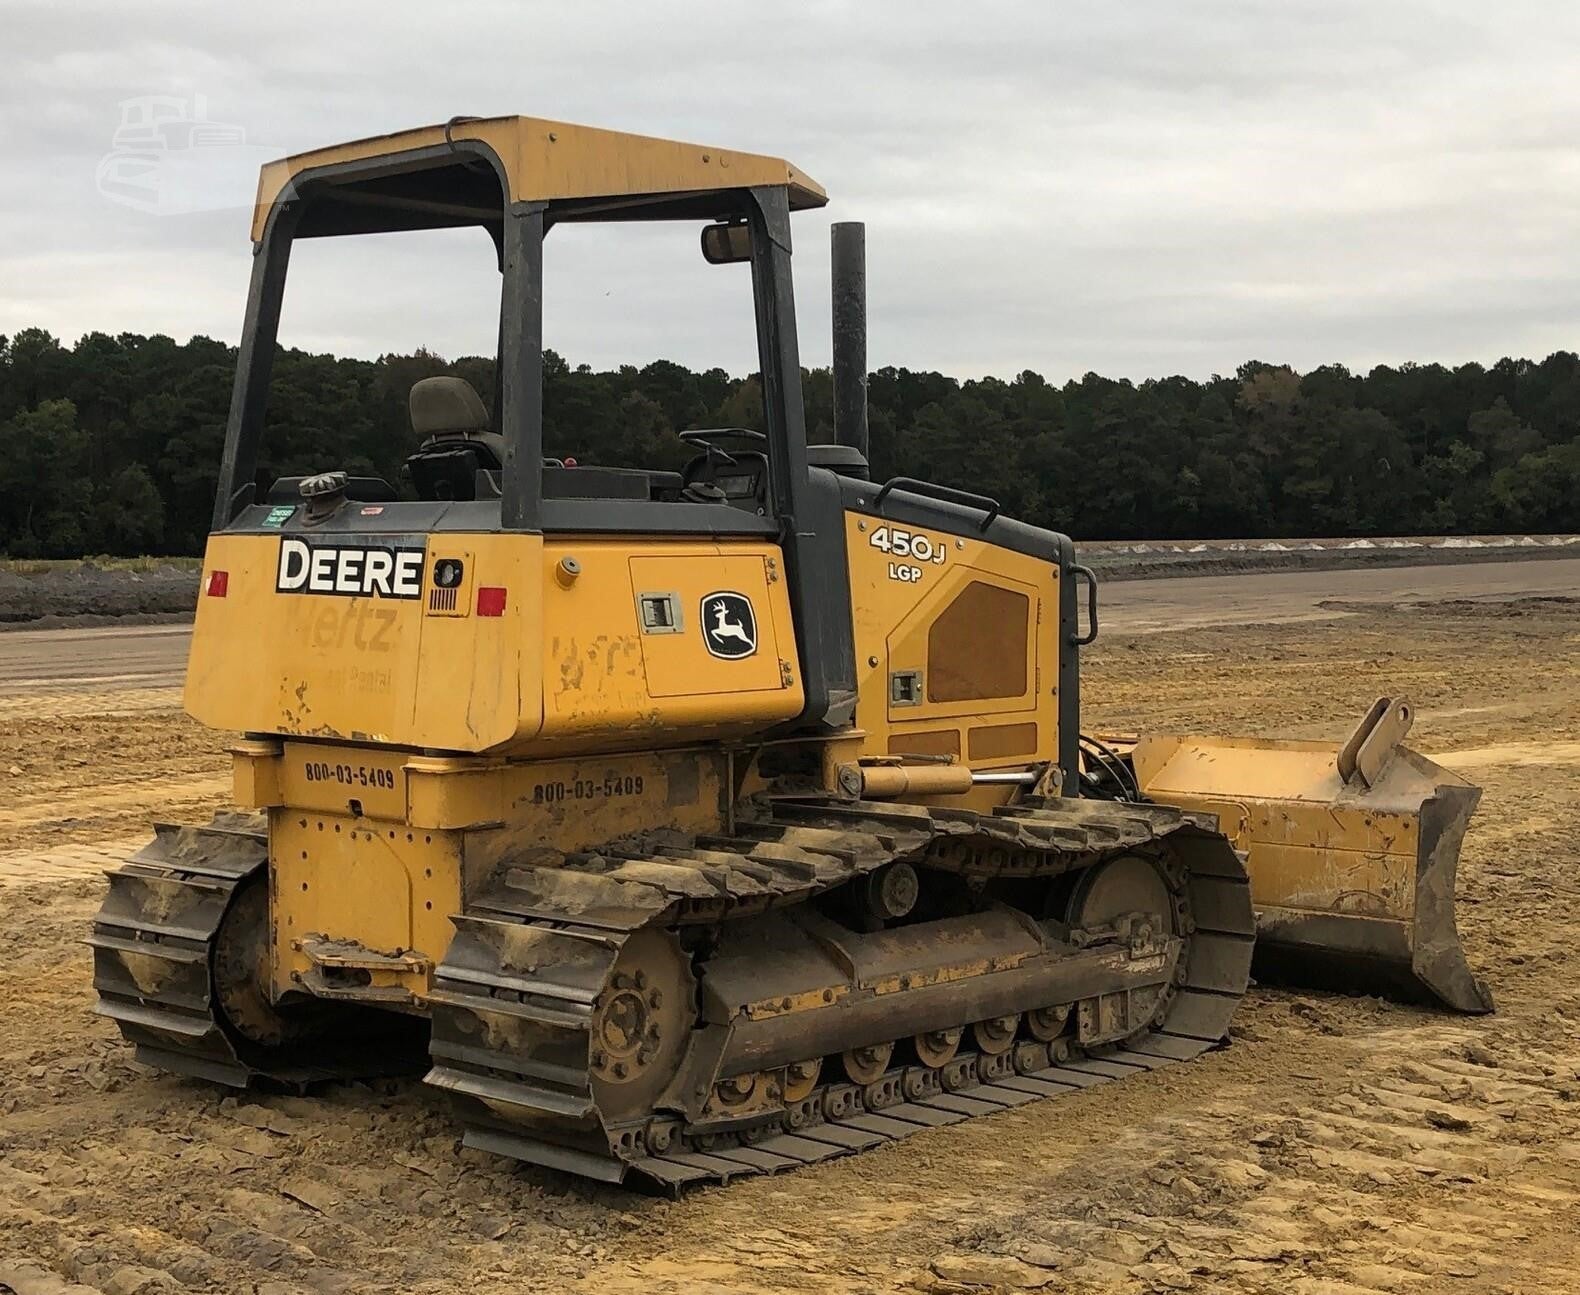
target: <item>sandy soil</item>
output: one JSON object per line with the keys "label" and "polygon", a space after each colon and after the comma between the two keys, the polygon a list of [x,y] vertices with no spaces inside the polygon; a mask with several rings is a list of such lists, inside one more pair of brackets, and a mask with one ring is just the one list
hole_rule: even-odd
{"label": "sandy soil", "polygon": [[307,1099],[234,1095],[139,1069],[92,1009],[87,951],[79,944],[102,890],[97,869],[135,842],[147,817],[198,817],[224,798],[222,742],[179,717],[173,690],[71,691],[0,699],[0,1165],[0,1292],[349,1292],[718,1292],[1033,1289],[1076,1292],[1277,1291],[1303,1295],[1580,1290],[1580,984],[1573,969],[1580,901],[1580,600],[1361,605],[1343,619],[1105,636],[1088,658],[1085,699],[1093,726],[1177,726],[1335,738],[1378,692],[1404,690],[1419,707],[1415,738],[1487,788],[1460,873],[1460,922],[1472,964],[1498,994],[1499,1014],[1474,1021],[1368,1000],[1271,989],[1252,992],[1228,1048],[1193,1064],[919,1136],[859,1158],[665,1202],[459,1152],[441,1103],[414,1083],[331,1086]]}

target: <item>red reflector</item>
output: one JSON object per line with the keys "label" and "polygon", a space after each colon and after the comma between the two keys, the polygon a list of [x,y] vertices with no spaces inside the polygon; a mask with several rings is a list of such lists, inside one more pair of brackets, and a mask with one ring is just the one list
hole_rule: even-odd
{"label": "red reflector", "polygon": [[218,597],[226,597],[228,589],[228,572],[221,570],[215,570],[210,573],[207,588],[207,596]]}
{"label": "red reflector", "polygon": [[506,607],[507,590],[502,587],[479,586],[477,596],[477,615],[484,617],[501,617]]}

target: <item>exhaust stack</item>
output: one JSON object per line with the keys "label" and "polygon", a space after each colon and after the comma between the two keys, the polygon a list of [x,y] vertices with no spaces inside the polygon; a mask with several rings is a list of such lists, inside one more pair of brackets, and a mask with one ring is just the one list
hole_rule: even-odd
{"label": "exhaust stack", "polygon": [[835,222],[831,227],[832,323],[832,374],[835,441],[858,451],[864,458],[868,456],[868,390],[866,299],[865,228],[862,222]]}

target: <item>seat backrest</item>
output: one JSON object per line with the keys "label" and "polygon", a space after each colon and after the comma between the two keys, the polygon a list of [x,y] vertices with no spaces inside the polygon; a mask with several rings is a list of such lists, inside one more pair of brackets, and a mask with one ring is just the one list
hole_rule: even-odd
{"label": "seat backrest", "polygon": [[409,394],[409,410],[413,431],[424,438],[418,450],[407,458],[406,468],[421,499],[475,499],[478,471],[498,471],[503,467],[504,437],[490,430],[487,410],[475,389],[464,379],[451,375],[424,378],[413,385]]}
{"label": "seat backrest", "polygon": [[487,432],[489,425],[487,410],[475,389],[465,379],[450,375],[423,378],[410,389],[408,405],[413,430],[421,437],[450,434],[466,435]]}
{"label": "seat backrest", "polygon": [[475,450],[481,467],[497,470],[502,467],[505,449],[503,436],[490,430],[486,408],[474,388],[464,379],[448,375],[422,379],[412,387],[409,397],[409,408],[413,430],[423,438],[422,450],[454,443],[464,444]]}

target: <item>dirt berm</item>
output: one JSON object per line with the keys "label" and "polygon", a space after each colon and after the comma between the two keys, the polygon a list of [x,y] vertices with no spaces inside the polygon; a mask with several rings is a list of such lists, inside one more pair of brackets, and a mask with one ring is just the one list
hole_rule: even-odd
{"label": "dirt berm", "polygon": [[131,618],[146,621],[190,619],[196,598],[199,575],[195,565],[161,565],[149,570],[132,570],[101,566],[87,560],[74,563],[0,565],[0,628],[41,628],[86,626]]}

